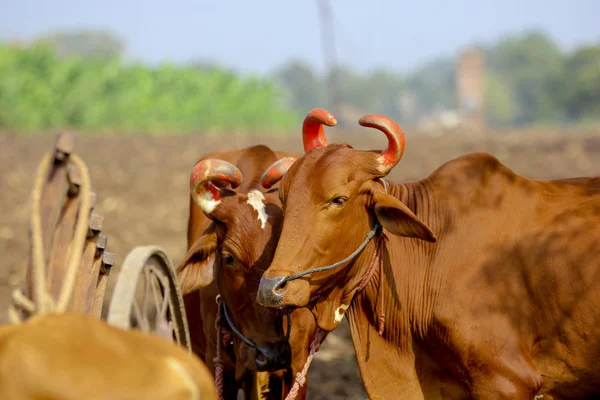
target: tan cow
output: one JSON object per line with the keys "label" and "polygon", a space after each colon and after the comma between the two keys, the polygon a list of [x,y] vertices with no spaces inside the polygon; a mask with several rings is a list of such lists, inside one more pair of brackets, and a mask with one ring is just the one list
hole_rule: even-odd
{"label": "tan cow", "polygon": [[0,400],[137,400],[142,399],[165,400],[211,400],[217,398],[212,376],[204,364],[195,356],[186,350],[159,337],[146,334],[136,330],[126,331],[109,325],[104,321],[85,314],[69,313],[65,314],[44,314],[32,317],[20,325],[0,325]]}
{"label": "tan cow", "polygon": [[283,229],[272,264],[262,277],[258,295],[259,303],[273,308],[310,307],[320,327],[331,332],[347,314],[363,381],[371,399],[572,399],[599,398],[600,386],[600,178],[534,180],[518,175],[489,154],[473,153],[451,160],[420,181],[394,184],[383,179],[396,164],[404,152],[404,135],[396,122],[379,115],[365,115],[358,123],[383,131],[390,143],[384,151],[359,151],[346,144],[327,144],[321,123],[334,126],[336,120],[324,110],[316,109],[307,116],[315,122],[304,130],[305,155],[294,163],[281,182],[280,192],[285,210]]}
{"label": "tan cow", "polygon": [[[241,338],[232,333],[232,342],[222,347],[221,354],[225,369],[224,398],[234,398],[241,387],[249,397],[253,388],[251,381],[257,371],[268,371],[268,383],[263,382],[263,398],[283,398],[289,391],[296,373],[302,370],[307,358],[310,344],[316,334],[316,324],[309,310],[297,310],[291,316],[291,334],[287,340],[287,318],[255,303],[255,296],[262,273],[271,262],[282,224],[282,213],[278,196],[278,181],[297,155],[273,151],[266,146],[253,146],[239,151],[208,154],[197,163],[191,175],[190,216],[188,226],[188,252],[178,275],[185,298],[187,315],[195,349],[213,372],[217,346],[215,319],[217,312],[216,296],[220,294],[235,325],[245,337],[257,346],[250,346]],[[306,394],[306,384],[300,391],[297,398],[302,399]]]}

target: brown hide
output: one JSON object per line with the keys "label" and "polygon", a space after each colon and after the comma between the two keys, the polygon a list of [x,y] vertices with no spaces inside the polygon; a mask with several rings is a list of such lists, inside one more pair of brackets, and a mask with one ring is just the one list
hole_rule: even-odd
{"label": "brown hide", "polygon": [[[282,152],[273,152],[262,145],[229,152],[213,153],[203,157],[200,161],[212,158],[226,161],[237,166],[243,174],[243,183],[236,191],[238,195],[223,199],[224,203],[220,206],[229,217],[222,217],[218,229],[213,222],[190,197],[190,215],[188,223],[188,259],[194,254],[198,254],[198,249],[194,249],[202,240],[206,240],[206,234],[221,229],[218,233],[223,241],[234,242],[249,251],[241,251],[244,265],[251,267],[257,263],[264,269],[268,266],[276,248],[268,242],[278,238],[281,218],[269,215],[269,223],[263,232],[260,227],[256,212],[247,203],[247,192],[258,189],[264,194],[267,207],[267,214],[278,214],[269,203],[280,206],[277,192],[278,184],[269,190],[261,189],[258,181],[266,168],[271,162],[284,157],[298,157],[299,155]],[[252,303],[240,308],[248,310],[257,307],[268,314],[260,327],[246,325],[253,322],[252,318],[244,318],[240,311],[233,307],[227,308],[237,328],[255,333],[267,328],[268,322],[276,315],[255,304],[255,292],[263,269],[255,272],[253,293],[249,293],[242,289],[232,286],[239,276],[223,274],[228,277],[220,282],[213,280],[209,285],[184,296],[194,351],[203,358],[210,370],[214,371],[213,359],[216,355],[216,332],[214,323],[217,311],[216,297],[219,293],[223,296],[232,296],[232,302],[246,299]],[[261,387],[264,398],[283,398],[289,390],[296,372],[302,369],[308,355],[308,347],[316,332],[316,325],[312,314],[307,310],[296,310],[292,315],[292,327],[290,341],[292,352],[292,369],[254,374],[255,378],[261,375],[255,385],[270,381],[269,387]],[[248,376],[251,371],[243,365],[239,340],[234,336],[235,345],[221,349],[221,357],[225,360],[226,398],[236,398],[235,392],[242,386],[248,397],[252,389],[248,384]],[[300,390],[298,399],[306,398],[306,386]],[[254,340],[261,340],[256,335],[248,334]],[[270,227],[271,222],[278,226]],[[238,381],[234,378],[237,372]]]}
{"label": "brown hide", "polygon": [[[423,180],[404,184],[391,184],[386,195],[375,153],[355,150],[348,146],[333,144],[312,149],[295,162],[281,182],[285,222],[272,264],[263,276],[258,297],[263,305],[276,308],[310,307],[321,329],[335,330],[346,307],[363,382],[371,399],[590,399],[600,391],[600,178],[582,178],[566,180],[533,180],[518,175],[487,153],[472,153],[448,162]],[[352,261],[330,271],[314,273],[277,287],[280,278],[342,260],[359,246],[378,218],[386,236],[382,253],[383,277],[378,268],[363,291],[357,292],[358,284],[369,268],[376,252],[374,240]],[[383,305],[385,322],[382,338],[377,332]]]}
{"label": "brown hide", "polygon": [[84,314],[66,313],[35,316],[20,325],[4,325],[0,327],[0,398],[4,400],[28,400],[49,399],[72,400],[90,399],[99,400],[128,400],[147,399],[182,400],[217,399],[212,376],[206,367],[197,357],[183,349],[158,337],[133,330],[126,331],[110,326],[106,322]]}

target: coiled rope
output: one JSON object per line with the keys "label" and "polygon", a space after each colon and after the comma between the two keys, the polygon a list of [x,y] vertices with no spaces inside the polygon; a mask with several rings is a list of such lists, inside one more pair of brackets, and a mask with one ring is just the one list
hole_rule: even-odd
{"label": "coiled rope", "polygon": [[41,200],[43,188],[54,158],[52,153],[47,153],[39,165],[31,198],[32,204],[32,210],[30,224],[30,236],[32,252],[32,281],[33,301],[25,296],[20,289],[15,289],[12,294],[13,303],[9,308],[9,317],[11,322],[15,324],[23,322],[17,307],[31,314],[35,313],[40,314],[53,312],[58,313],[65,312],[70,302],[76,280],[77,270],[81,262],[86,239],[89,220],[89,213],[91,201],[91,186],[89,174],[87,167],[80,157],[74,154],[69,155],[69,159],[81,173],[81,183],[79,190],[80,201],[77,221],[72,241],[69,247],[69,259],[63,283],[57,300],[53,299],[47,290],[46,279],[46,265],[43,244],[41,220]]}

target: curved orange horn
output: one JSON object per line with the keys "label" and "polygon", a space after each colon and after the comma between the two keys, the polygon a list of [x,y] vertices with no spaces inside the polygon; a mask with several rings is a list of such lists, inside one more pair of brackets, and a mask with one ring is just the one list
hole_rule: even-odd
{"label": "curved orange horn", "polygon": [[265,189],[269,189],[282,179],[282,178],[287,171],[296,160],[296,158],[292,157],[285,157],[280,159],[271,165],[264,173],[261,177],[261,184]]}
{"label": "curved orange horn", "polygon": [[243,179],[242,175],[238,168],[226,161],[218,159],[207,159],[197,163],[194,167],[190,175],[190,194],[198,206],[207,214],[212,213],[220,201],[221,195],[221,189],[212,182],[216,182],[220,187],[227,183],[231,184],[232,189],[238,187]]}
{"label": "curved orange horn", "polygon": [[375,128],[383,132],[386,136],[388,140],[388,146],[385,150],[381,151],[379,159],[380,163],[380,167],[379,170],[386,175],[401,159],[405,148],[405,139],[404,134],[401,128],[394,120],[379,114],[368,114],[359,119],[360,126]]}
{"label": "curved orange horn", "polygon": [[335,126],[337,122],[336,118],[327,111],[320,108],[316,108],[309,111],[305,117],[302,128],[304,149],[307,152],[315,147],[326,146],[327,142],[324,131],[323,125],[331,126]]}

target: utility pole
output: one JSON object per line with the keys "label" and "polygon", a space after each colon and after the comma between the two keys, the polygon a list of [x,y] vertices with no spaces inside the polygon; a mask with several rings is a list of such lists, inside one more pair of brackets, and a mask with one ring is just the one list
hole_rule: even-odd
{"label": "utility pole", "polygon": [[332,15],[331,5],[329,0],[317,0],[321,25],[321,42],[327,74],[327,91],[330,110],[335,117],[339,114],[339,103],[338,78],[336,70],[337,63],[336,60],[336,53],[333,18]]}

